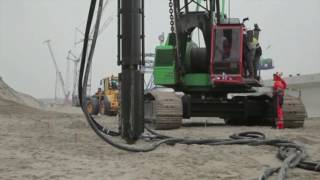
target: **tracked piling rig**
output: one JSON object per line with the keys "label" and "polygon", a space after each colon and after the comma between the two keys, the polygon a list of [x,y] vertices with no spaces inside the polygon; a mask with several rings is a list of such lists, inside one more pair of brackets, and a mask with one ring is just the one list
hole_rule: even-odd
{"label": "tracked piling rig", "polygon": [[[120,135],[129,143],[135,142],[144,131],[144,125],[148,123],[158,129],[175,129],[181,126],[183,118],[198,117],[219,117],[225,119],[226,124],[242,125],[249,124],[265,124],[274,125],[276,118],[276,106],[277,102],[274,97],[272,88],[264,88],[258,79],[249,78],[245,76],[244,55],[244,30],[243,25],[238,18],[226,18],[220,11],[220,2],[213,0],[208,0],[201,4],[194,0],[169,0],[169,6],[171,31],[165,44],[156,47],[156,53],[154,69],[154,81],[156,85],[171,88],[173,91],[163,91],[157,88],[145,93],[143,88],[144,47],[144,0],[118,0],[118,65],[122,66],[119,76],[120,106],[119,113]],[[300,100],[293,97],[286,97],[284,108],[284,127],[302,127],[305,116],[305,109]],[[83,96],[80,101],[85,102],[86,91],[81,87],[86,87],[86,81],[90,67],[94,48],[91,48],[89,55],[84,81],[79,77],[79,93]],[[191,34],[197,28],[203,33],[204,46],[200,47],[192,41]],[[98,132],[99,127],[105,133],[110,134],[109,130],[105,132],[88,114],[84,109],[91,125]],[[84,62],[86,58],[87,43],[84,43],[83,54],[80,72],[84,72]],[[229,40],[229,48],[228,53],[224,53],[224,40]],[[91,6],[88,20],[92,20],[94,7]],[[88,37],[90,26],[87,26],[85,38],[88,42]],[[196,11],[191,10],[193,4],[200,8]]]}
{"label": "tracked piling rig", "polygon": [[[291,141],[280,139],[267,139],[263,133],[257,132],[245,132],[233,134],[230,138],[225,139],[209,138],[204,139],[182,138],[178,138],[158,133],[149,128],[144,127],[144,123],[148,122],[148,117],[158,116],[153,123],[155,126],[161,125],[163,129],[176,128],[182,117],[188,115],[184,113],[192,112],[194,107],[185,103],[194,103],[187,99],[193,96],[185,94],[192,91],[182,91],[184,86],[177,84],[174,86],[168,86],[180,91],[179,93],[156,91],[152,91],[143,95],[143,71],[144,61],[143,8],[143,0],[119,0],[119,56],[118,63],[123,66],[120,75],[120,98],[121,102],[120,111],[120,123],[119,131],[115,131],[99,123],[88,111],[85,105],[87,100],[86,88],[91,67],[94,50],[99,31],[98,32],[103,6],[103,0],[99,0],[96,22],[94,29],[94,33],[90,50],[88,50],[89,35],[97,1],[91,0],[85,34],[79,74],[78,92],[81,97],[79,100],[83,111],[88,123],[95,133],[103,140],[114,147],[125,151],[134,152],[149,152],[157,149],[160,145],[165,144],[172,145],[179,144],[192,145],[190,144],[205,145],[251,145],[255,146],[262,145],[269,145],[279,147],[279,151],[278,156],[283,162],[280,167],[266,169],[259,177],[259,179],[267,179],[275,173],[278,173],[278,179],[284,180],[289,168],[297,167],[308,170],[319,171],[319,162],[307,160],[306,149],[298,143]],[[119,141],[114,141],[113,138],[120,136],[129,143],[133,143],[139,138],[148,142],[154,142],[148,146],[140,146],[124,144]],[[232,99],[235,97],[260,97],[256,94],[252,95],[241,93],[229,93],[227,99]],[[294,99],[288,99],[287,104],[300,104]],[[212,102],[201,97],[204,103]],[[129,26],[125,26],[124,23],[132,22]],[[149,133],[142,134],[145,128]],[[248,93],[258,93],[252,90]],[[209,90],[201,90],[205,93]],[[210,91],[213,95],[216,91]],[[298,117],[295,113],[292,117]],[[212,72],[210,77],[212,83]],[[143,102],[145,98],[145,103],[143,108]],[[212,90],[216,87],[212,85]],[[273,109],[268,106],[267,109]],[[147,112],[145,115],[144,110]]]}
{"label": "tracked piling rig", "polygon": [[[276,110],[277,101],[271,88],[264,87],[258,78],[250,78],[246,75],[245,56],[245,52],[244,24],[237,18],[227,18],[224,13],[219,10],[222,9],[219,0],[208,0],[203,2],[192,0],[169,0],[169,6],[171,31],[165,44],[156,47],[156,52],[154,72],[154,81],[156,85],[173,89],[173,91],[164,91],[160,88],[145,93],[145,121],[153,126],[157,129],[175,129],[181,126],[183,118],[198,117],[219,117],[225,120],[226,124],[231,125],[246,125],[255,124],[274,125],[277,117]],[[286,128],[303,127],[306,112],[302,103],[298,98],[287,96],[284,103],[284,124]],[[199,47],[192,39],[192,34],[197,28],[203,33],[204,47]],[[226,41],[229,46],[226,53]],[[196,6],[198,7],[196,11],[191,10]]]}

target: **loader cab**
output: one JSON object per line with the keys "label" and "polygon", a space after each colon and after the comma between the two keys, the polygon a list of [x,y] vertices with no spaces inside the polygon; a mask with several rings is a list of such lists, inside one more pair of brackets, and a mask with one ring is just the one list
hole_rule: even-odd
{"label": "loader cab", "polygon": [[232,85],[237,84],[243,84],[243,56],[243,28],[241,24],[227,24],[225,25],[221,25],[213,26],[212,31],[211,46],[210,69],[211,82],[215,85],[222,84]]}
{"label": "loader cab", "polygon": [[118,90],[118,78],[113,76],[109,77],[106,79],[105,85],[106,84],[105,86],[108,87],[105,89],[114,90]]}
{"label": "loader cab", "polygon": [[103,91],[105,95],[107,95],[111,93],[113,92],[111,91],[118,91],[119,86],[118,81],[118,77],[112,76],[110,77],[105,78],[100,81],[100,86],[102,86]]}

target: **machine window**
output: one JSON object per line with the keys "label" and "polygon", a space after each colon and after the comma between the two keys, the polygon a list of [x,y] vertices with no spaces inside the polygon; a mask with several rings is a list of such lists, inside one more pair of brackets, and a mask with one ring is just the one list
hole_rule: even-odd
{"label": "machine window", "polygon": [[229,74],[239,74],[240,70],[240,59],[241,51],[240,53],[241,48],[240,35],[240,29],[217,29],[215,35],[215,47],[214,68],[215,74],[220,74],[224,73]]}

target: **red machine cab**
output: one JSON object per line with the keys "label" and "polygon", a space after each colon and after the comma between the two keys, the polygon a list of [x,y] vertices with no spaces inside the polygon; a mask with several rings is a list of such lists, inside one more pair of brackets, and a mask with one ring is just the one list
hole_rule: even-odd
{"label": "red machine cab", "polygon": [[244,84],[243,77],[243,45],[243,28],[240,24],[238,25],[220,25],[212,27],[211,51],[210,64],[210,70],[211,80],[213,84]]}

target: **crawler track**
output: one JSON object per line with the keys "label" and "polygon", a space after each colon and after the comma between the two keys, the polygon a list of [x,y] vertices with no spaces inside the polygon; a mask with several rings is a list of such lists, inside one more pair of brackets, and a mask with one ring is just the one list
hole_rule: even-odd
{"label": "crawler track", "polygon": [[305,107],[300,99],[296,97],[290,96],[285,96],[283,107],[284,119],[284,124],[285,128],[298,128],[303,127],[305,119],[306,119],[306,111]]}
{"label": "crawler track", "polygon": [[182,123],[182,116],[183,112],[181,99],[173,92],[162,92],[157,90],[153,90],[146,95],[145,108],[145,117],[147,121],[149,121],[150,126],[154,128],[155,129],[161,130],[176,129],[181,127]]}

